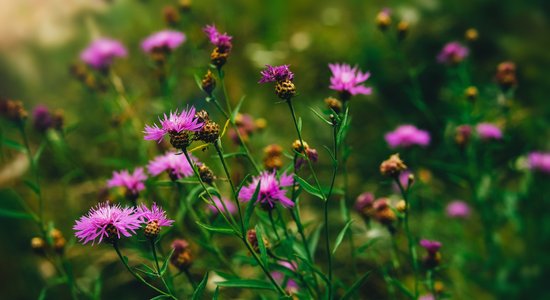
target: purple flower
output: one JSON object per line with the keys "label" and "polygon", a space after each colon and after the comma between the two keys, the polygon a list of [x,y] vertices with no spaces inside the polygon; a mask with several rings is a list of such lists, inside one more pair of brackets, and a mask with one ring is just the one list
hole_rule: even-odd
{"label": "purple flower", "polygon": [[232,36],[230,36],[226,33],[220,33],[215,26],[216,25],[206,25],[203,29],[203,30],[207,35],[211,43],[217,47],[221,49],[221,52],[225,52],[229,51],[232,47]]}
{"label": "purple flower", "polygon": [[[193,175],[194,172],[192,168],[185,157],[186,156],[178,155],[174,152],[171,151],[159,156],[158,156],[149,162],[147,167],[148,171],[151,175],[156,176],[166,171],[172,179],[175,180]],[[191,159],[194,161],[197,161],[197,159],[191,155]]]}
{"label": "purple flower", "polygon": [[53,120],[50,112],[48,108],[44,105],[37,105],[34,109],[32,115],[33,113],[33,125],[35,129],[41,132],[45,132],[48,129],[53,125]]}
{"label": "purple flower", "polygon": [[435,253],[441,248],[442,244],[438,241],[423,239],[420,242],[420,246],[426,249],[429,253],[433,254]]}
{"label": "purple flower", "polygon": [[[286,291],[292,294],[292,293],[296,293],[299,289],[298,285],[294,280],[289,278],[288,280],[287,278],[286,284],[284,287]],[[273,279],[278,282],[276,283],[283,284],[285,280],[285,275],[283,272],[275,271],[271,273]],[[292,271],[296,272],[297,268],[296,264],[293,262],[282,261],[278,261],[278,263],[281,267],[286,268]]]}
{"label": "purple flower", "polygon": [[448,64],[456,64],[461,62],[467,57],[469,53],[469,49],[458,42],[454,41],[446,44],[438,55],[437,58],[438,62]]}
{"label": "purple flower", "polygon": [[266,65],[266,69],[261,72],[262,77],[258,83],[279,82],[288,80],[292,81],[294,77],[294,73],[289,70],[289,65],[274,66]]}
{"label": "purple flower", "polygon": [[[305,154],[309,160],[313,163],[316,163],[318,160],[318,153],[316,149],[310,148],[309,147],[305,149]],[[295,166],[296,169],[300,169],[307,161],[305,157],[300,156],[300,157],[297,158]]]}
{"label": "purple flower", "polygon": [[550,153],[548,152],[531,152],[528,156],[528,167],[529,169],[538,171],[550,174]]}
{"label": "purple flower", "polygon": [[95,243],[97,238],[99,244],[105,237],[109,242],[114,242],[116,238],[120,239],[121,234],[128,237],[135,233],[135,230],[140,228],[142,222],[139,215],[135,213],[135,208],[123,207],[116,205],[111,205],[107,202],[98,204],[96,207],[90,209],[87,215],[81,217],[73,227],[76,237],[84,244],[90,242]]}
{"label": "purple flower", "polygon": [[103,69],[109,67],[112,63],[114,58],[119,57],[127,57],[127,51],[125,47],[118,41],[113,39],[105,38],[101,38],[94,41],[85,49],[81,52],[80,56],[81,60],[90,66],[96,69]]}
{"label": "purple flower", "polygon": [[393,131],[386,134],[385,139],[388,144],[390,148],[405,147],[409,147],[415,145],[423,146],[424,147],[429,145],[430,141],[430,136],[427,131],[421,130],[412,125],[401,125]]}
{"label": "purple flower", "polygon": [[[232,215],[236,213],[237,209],[236,205],[232,202],[224,198],[222,199],[216,196],[213,196],[212,199],[215,205],[209,204],[208,207],[212,214],[216,215],[219,213],[218,209],[225,213],[228,213]],[[224,209],[227,208],[227,211]],[[225,208],[224,206],[225,203]]]}
{"label": "purple flower", "polygon": [[153,203],[150,210],[143,204],[137,207],[136,213],[139,215],[140,220],[144,223],[156,222],[157,225],[161,227],[167,227],[171,226],[174,221],[167,218],[165,211],[155,203]]}
{"label": "purple flower", "polygon": [[352,68],[349,64],[329,64],[329,67],[332,72],[332,76],[330,79],[330,84],[329,88],[344,94],[353,95],[362,94],[366,95],[370,95],[373,88],[367,87],[361,84],[370,77],[370,72],[363,73],[358,69],[358,65]]}
{"label": "purple flower", "polygon": [[435,300],[436,298],[431,294],[423,294],[425,295],[420,295],[418,299],[419,300]]}
{"label": "purple flower", "polygon": [[136,195],[141,191],[145,189],[145,186],[143,182],[147,179],[144,169],[140,167],[141,168],[136,168],[131,175],[128,170],[117,171],[113,172],[112,178],[107,181],[107,187],[111,188],[116,187],[122,187],[127,189],[127,191],[134,195]]}
{"label": "purple flower", "polygon": [[194,116],[196,111],[194,107],[184,110],[180,113],[176,112],[170,112],[170,115],[168,116],[164,113],[164,119],[159,119],[161,127],[155,124],[152,126],[146,125],[144,131],[145,135],[144,140],[156,140],[160,143],[164,137],[165,134],[172,133],[179,133],[185,130],[188,131],[198,131],[202,128],[204,124],[200,122],[198,118]]}
{"label": "purple flower", "polygon": [[147,53],[151,53],[155,49],[163,49],[172,50],[180,46],[187,39],[184,33],[172,30],[164,30],[155,33],[151,35],[144,39],[141,45],[143,51]]}
{"label": "purple flower", "polygon": [[260,203],[272,209],[278,201],[285,207],[291,207],[295,204],[286,195],[286,190],[282,189],[284,187],[292,186],[293,182],[293,176],[283,173],[278,180],[275,170],[274,172],[262,171],[259,176],[254,177],[251,183],[247,186],[242,188],[239,194],[239,198],[243,201],[251,201],[257,186],[260,182],[260,187],[257,200]]}
{"label": "purple flower", "polygon": [[370,192],[364,192],[357,197],[356,200],[354,207],[357,212],[361,213],[365,212],[366,209],[368,209],[372,207],[375,199],[374,194]]}
{"label": "purple flower", "polygon": [[470,208],[467,204],[466,202],[458,200],[454,200],[447,205],[446,210],[447,216],[451,217],[452,218],[468,218],[470,214]]}
{"label": "purple flower", "polygon": [[501,129],[495,125],[490,123],[481,123],[476,126],[476,129],[477,133],[482,140],[488,140],[493,139],[498,140],[502,139],[503,134],[502,133]]}

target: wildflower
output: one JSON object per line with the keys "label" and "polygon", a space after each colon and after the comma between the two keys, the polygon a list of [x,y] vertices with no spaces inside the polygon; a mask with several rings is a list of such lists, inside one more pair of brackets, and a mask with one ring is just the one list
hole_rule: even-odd
{"label": "wildflower", "polygon": [[49,234],[51,238],[53,249],[58,253],[62,253],[64,250],[67,241],[60,230],[53,228],[49,233]]}
{"label": "wildflower", "polygon": [[375,198],[374,199],[374,194],[370,192],[364,192],[357,197],[356,200],[354,207],[357,212],[363,217],[367,219],[371,217],[373,214],[373,205]]}
{"label": "wildflower", "polygon": [[324,100],[328,108],[332,110],[338,114],[342,111],[342,102],[337,99],[332,97],[329,97]]}
{"label": "wildflower", "polygon": [[18,100],[0,100],[0,115],[5,117],[9,120],[13,122],[20,123],[24,121],[28,117],[28,113],[23,106],[22,102]]}
{"label": "wildflower", "polygon": [[474,100],[478,97],[478,89],[474,86],[469,86],[465,91],[465,95],[468,99],[473,101]]}
{"label": "wildflower", "polygon": [[293,182],[292,176],[284,173],[278,179],[275,172],[262,171],[258,176],[254,177],[252,181],[249,185],[242,188],[239,194],[239,198],[244,201],[256,200],[256,199],[252,199],[257,186],[260,184],[259,192],[257,197],[257,201],[259,203],[264,207],[268,209],[273,209],[275,205],[278,201],[283,207],[291,207],[295,204],[286,195],[286,191],[282,188],[292,186]]}
{"label": "wildflower", "polygon": [[311,162],[317,162],[318,160],[318,153],[316,149],[310,148],[306,141],[295,140],[292,145],[293,150],[305,156],[305,157],[301,156],[299,156],[296,160],[295,168],[298,169],[307,161],[306,156]]}
{"label": "wildflower", "polygon": [[46,243],[43,238],[39,237],[33,237],[31,240],[31,247],[34,252],[39,255],[44,255],[46,250]]}
{"label": "wildflower", "polygon": [[142,167],[135,169],[133,173],[131,173],[127,170],[118,171],[113,172],[112,178],[107,181],[107,187],[111,188],[116,187],[120,187],[125,188],[125,195],[129,200],[134,201],[138,198],[139,192],[145,189],[144,181],[148,178],[147,177]]}
{"label": "wildflower", "polygon": [[382,162],[380,166],[380,171],[383,176],[388,176],[396,178],[404,171],[408,168],[407,167],[401,159],[400,160],[399,154],[394,154],[390,156],[390,158]]}
{"label": "wildflower", "polygon": [[479,37],[479,35],[478,31],[474,28],[468,28],[465,33],[465,37],[467,41],[472,42],[476,41]]}
{"label": "wildflower", "polygon": [[185,270],[189,268],[192,264],[193,260],[191,253],[189,243],[185,240],[181,239],[177,239],[172,242],[172,247],[174,250],[170,258],[170,262],[172,265],[180,270]]}
{"label": "wildflower", "polygon": [[512,87],[517,85],[516,68],[515,63],[508,61],[500,63],[497,67],[496,78],[497,83],[501,86],[502,89],[506,90]]}
{"label": "wildflower", "polygon": [[291,72],[288,65],[274,66],[266,65],[266,69],[261,72],[262,78],[258,81],[261,83],[276,82],[275,91],[276,95],[280,98],[284,100],[290,100],[296,94],[296,90],[295,86],[293,82],[294,76],[293,72]]}
{"label": "wildflower", "polygon": [[185,34],[181,32],[173,30],[164,30],[155,33],[149,36],[142,41],[141,46],[144,52],[149,53],[154,60],[159,63],[163,63],[166,59],[166,56],[172,52],[175,49],[185,42],[186,38]]}
{"label": "wildflower", "polygon": [[470,213],[470,208],[466,202],[458,200],[455,200],[451,202],[446,206],[446,215],[452,218],[465,218],[469,217]]}
{"label": "wildflower", "polygon": [[212,183],[215,178],[215,176],[212,170],[204,164],[200,164],[198,167],[198,171],[200,178],[204,183],[208,184],[212,184]]}
{"label": "wildflower", "polygon": [[[254,229],[249,229],[246,234],[246,238],[248,242],[256,253],[260,253],[259,245],[256,230]],[[265,248],[267,249],[271,246],[270,245],[267,239],[263,236],[262,237],[263,243]]]}
{"label": "wildflower", "polygon": [[424,294],[419,296],[418,300],[435,300],[436,298],[431,294]]}
{"label": "wildflower", "polygon": [[94,41],[85,49],[81,52],[80,57],[81,60],[92,68],[100,70],[105,70],[109,68],[115,58],[120,57],[127,57],[127,51],[125,47],[118,41],[113,39],[107,38],[101,38]]}
{"label": "wildflower", "polygon": [[391,10],[388,8],[384,8],[377,14],[376,19],[376,23],[378,27],[382,30],[384,30],[388,28],[391,24],[392,23],[391,16]]}
{"label": "wildflower", "polygon": [[230,53],[232,48],[232,36],[230,36],[226,33],[220,33],[214,25],[208,25],[203,28],[203,30],[207,35],[210,41],[215,47],[211,54],[211,63],[219,69],[225,64]]}
{"label": "wildflower", "polygon": [[550,174],[550,153],[548,152],[531,152],[528,156],[528,168],[535,171],[538,171]]}
{"label": "wildflower", "polygon": [[[285,274],[283,272],[277,271],[272,271],[271,274],[273,278],[278,284],[282,285],[284,284],[283,288],[290,294],[296,293],[299,289],[299,285],[294,280],[289,278],[285,278]],[[284,261],[278,261],[278,264],[281,268],[285,268],[292,271],[296,272],[297,268],[296,264],[292,262]]]}
{"label": "wildflower", "polygon": [[201,130],[195,133],[195,139],[198,140],[202,141],[206,143],[212,143],[216,142],[219,137],[220,133],[220,126],[216,122],[209,120],[204,121],[204,125],[201,129]]}
{"label": "wildflower", "polygon": [[99,244],[104,239],[110,243],[114,243],[123,236],[129,237],[135,234],[135,230],[139,229],[142,222],[139,214],[136,214],[134,208],[126,207],[122,207],[118,205],[111,205],[107,202],[98,204],[96,207],[90,209],[87,215],[81,217],[73,227],[76,236],[84,245],[92,240],[92,245],[97,241]]}
{"label": "wildflower", "polygon": [[[147,167],[148,171],[151,175],[156,176],[164,172],[167,172],[171,179],[175,181],[175,180],[191,176],[194,174],[192,167],[184,156],[175,154],[175,152],[171,151],[159,156],[154,159],[150,161]],[[191,159],[196,162],[196,158],[190,155]]]}
{"label": "wildflower", "polygon": [[168,117],[165,113],[163,119],[159,119],[161,126],[154,124],[152,126],[146,125],[144,131],[145,135],[144,140],[157,140],[159,144],[167,133],[170,137],[170,141],[173,146],[178,149],[184,149],[191,144],[191,139],[188,132],[197,132],[203,127],[204,123],[200,122],[198,118],[194,115],[196,111],[194,107],[182,110],[181,114],[177,112],[171,112]]}
{"label": "wildflower", "polygon": [[454,41],[446,44],[438,55],[437,58],[438,62],[446,64],[457,64],[463,61],[467,57],[469,53],[469,49],[458,42]]}
{"label": "wildflower", "polygon": [[165,22],[168,26],[175,26],[179,23],[180,19],[180,16],[178,12],[174,6],[165,6],[163,9],[163,18]]}
{"label": "wildflower", "polygon": [[433,268],[440,264],[441,259],[441,255],[439,251],[442,245],[439,241],[428,240],[423,238],[420,242],[420,246],[427,250],[428,255],[424,258],[424,264],[425,264],[427,268]]}
{"label": "wildflower", "polygon": [[215,215],[219,213],[218,209],[222,211],[223,212],[233,215],[237,212],[237,208],[235,204],[234,203],[223,198],[221,200],[218,196],[214,196],[213,195],[212,200],[214,204],[209,204],[208,207],[211,212]]}
{"label": "wildflower", "polygon": [[155,203],[153,203],[150,210],[143,204],[137,208],[136,212],[140,217],[142,222],[146,224],[144,231],[145,236],[151,239],[156,238],[160,232],[161,227],[167,227],[171,226],[174,221],[167,218],[165,211]]}
{"label": "wildflower", "polygon": [[359,94],[368,95],[372,94],[372,88],[366,87],[361,84],[371,76],[369,72],[364,73],[358,70],[358,66],[352,67],[347,64],[328,64],[329,67],[332,73],[330,80],[330,84],[329,88],[338,92],[341,94],[342,100],[346,101],[352,96]]}
{"label": "wildflower", "polygon": [[431,139],[429,134],[427,131],[421,130],[412,125],[401,125],[393,131],[386,134],[384,138],[390,147],[391,148],[403,147],[404,148],[410,147],[414,145],[418,145],[424,147],[429,145]]}
{"label": "wildflower", "polygon": [[252,116],[248,114],[244,114],[238,113],[235,119],[235,123],[237,127],[238,133],[232,127],[228,132],[228,134],[235,144],[239,144],[240,142],[238,135],[239,133],[245,143],[249,138],[258,128],[258,127],[254,120]]}
{"label": "wildflower", "polygon": [[377,221],[384,225],[389,226],[394,222],[397,218],[395,214],[390,205],[390,202],[388,198],[381,198],[376,200],[373,204],[374,212],[374,216]]}
{"label": "wildflower", "polygon": [[493,139],[498,140],[502,139],[503,134],[502,133],[501,129],[495,125],[490,123],[481,123],[476,126],[476,131],[479,136],[482,140],[488,140]]}
{"label": "wildflower", "polygon": [[466,145],[469,141],[471,136],[472,130],[471,126],[467,125],[459,125],[455,130],[455,140],[456,144],[462,147]]}
{"label": "wildflower", "polygon": [[209,96],[212,96],[212,93],[216,86],[216,81],[214,77],[212,72],[209,69],[201,81],[201,87],[204,92]]}
{"label": "wildflower", "polygon": [[400,21],[397,25],[398,38],[400,39],[404,39],[406,36],[409,30],[409,23],[406,21]]}
{"label": "wildflower", "polygon": [[52,116],[47,106],[43,105],[37,105],[34,109],[32,114],[33,116],[33,126],[36,130],[40,132],[44,132],[51,128],[53,123]]}
{"label": "wildflower", "polygon": [[283,165],[283,150],[281,146],[276,144],[272,144],[267,146],[264,148],[264,167],[268,170],[276,170],[280,169]]}

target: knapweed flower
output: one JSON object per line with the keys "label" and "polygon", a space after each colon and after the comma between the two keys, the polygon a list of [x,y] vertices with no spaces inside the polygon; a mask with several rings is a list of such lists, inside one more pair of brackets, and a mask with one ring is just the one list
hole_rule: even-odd
{"label": "knapweed flower", "polygon": [[446,64],[457,64],[463,61],[467,57],[469,53],[469,49],[458,42],[454,41],[446,44],[438,55],[437,58],[438,62]]}
{"label": "knapweed flower", "polygon": [[147,178],[143,168],[140,167],[135,169],[133,173],[131,173],[127,170],[117,171],[113,172],[112,178],[107,181],[107,187],[111,188],[116,187],[121,187],[126,189],[126,197],[134,202],[138,196],[140,191],[144,190],[145,188],[144,182]]}
{"label": "knapweed flower", "polygon": [[[292,294],[298,292],[299,288],[299,285],[292,279],[288,278],[287,280],[286,278],[286,283],[283,287],[288,293]],[[281,285],[285,283],[285,275],[283,272],[277,271],[273,271],[275,272],[271,272],[271,274],[274,280]],[[293,263],[286,261],[278,261],[278,264],[282,267],[288,269],[292,271],[296,271],[297,269],[296,264],[292,262]]]}
{"label": "knapweed flower", "polygon": [[376,23],[378,27],[382,30],[386,29],[390,26],[392,22],[391,17],[391,9],[387,8],[384,8],[377,14],[376,19]]}
{"label": "knapweed flower", "polygon": [[[164,172],[167,172],[171,179],[175,180],[191,176],[194,174],[192,167],[187,160],[185,156],[181,155],[177,155],[176,152],[171,151],[159,156],[158,156],[149,162],[147,167],[148,171],[151,175],[156,176]],[[190,158],[194,161],[198,160],[196,158],[190,155]]]}
{"label": "knapweed flower", "polygon": [[231,50],[232,46],[231,42],[233,37],[228,35],[227,33],[220,33],[215,26],[216,25],[206,25],[203,29],[203,31],[207,34],[208,38],[212,44],[220,49],[220,51],[225,52]]}
{"label": "knapweed flower", "polygon": [[451,202],[446,206],[446,214],[451,218],[468,218],[470,214],[470,208],[466,202],[459,200],[455,200]]}
{"label": "knapweed flower", "polygon": [[37,105],[34,109],[32,113],[33,117],[33,126],[36,130],[40,132],[44,132],[51,128],[53,124],[53,121],[52,116],[47,106],[43,105]]}
{"label": "knapweed flower", "polygon": [[505,90],[517,85],[516,68],[516,64],[509,61],[500,63],[497,67],[497,71],[495,77],[497,82],[501,87],[501,88]]}
{"label": "knapweed flower", "polygon": [[490,123],[481,123],[476,126],[476,131],[479,137],[483,140],[492,140],[490,139],[498,140],[502,139],[503,134],[502,133],[501,129],[495,125]]}
{"label": "knapweed flower", "polygon": [[104,202],[91,209],[88,213],[80,218],[73,227],[76,237],[84,244],[91,241],[93,245],[96,242],[101,243],[104,239],[110,243],[114,243],[123,236],[130,237],[135,231],[141,227],[142,221],[139,214],[136,214],[135,208],[125,207],[118,205],[112,205],[107,202]]}
{"label": "knapweed flower", "polygon": [[274,66],[266,65],[266,67],[261,73],[262,77],[258,83],[279,82],[290,80],[291,82],[294,78],[294,74],[290,70],[288,65]]}
{"label": "knapweed flower", "polygon": [[414,145],[418,145],[424,147],[428,146],[431,139],[429,134],[427,131],[418,129],[418,128],[412,125],[401,125],[391,132],[387,133],[384,137],[390,148],[394,148],[401,147],[405,148],[410,147]]}
{"label": "knapweed flower", "polygon": [[171,226],[174,221],[167,218],[165,211],[155,203],[153,203],[150,210],[143,204],[138,207],[136,211],[142,221],[142,222],[146,224],[144,231],[145,236],[149,238],[156,238],[160,232],[161,227],[167,227]]}
{"label": "knapweed flower", "polygon": [[419,243],[421,247],[422,247],[428,251],[430,253],[436,253],[440,249],[442,245],[439,241],[424,239],[422,239]]}
{"label": "knapweed flower", "polygon": [[388,176],[396,178],[404,171],[407,170],[407,167],[401,158],[400,158],[398,153],[391,155],[388,159],[382,162],[380,166],[380,173],[384,176]]}
{"label": "knapweed flower", "polygon": [[430,240],[424,239],[423,239],[419,242],[420,246],[427,250],[428,255],[424,258],[424,263],[426,267],[430,269],[435,267],[438,266],[441,260],[441,255],[439,251],[442,245],[439,241]]}
{"label": "knapweed flower", "polygon": [[172,265],[180,270],[184,270],[188,269],[191,265],[193,261],[189,244],[186,240],[181,239],[177,239],[172,242],[172,247],[174,250],[170,258],[170,262]]}
{"label": "knapweed flower", "polygon": [[118,57],[127,57],[127,52],[126,48],[122,44],[122,43],[116,40],[107,38],[101,38],[92,42],[87,48],[82,51],[80,55],[80,59],[85,63],[91,67],[97,69],[106,69],[112,64],[114,59]]}
{"label": "knapweed flower", "polygon": [[143,40],[141,46],[144,52],[148,53],[152,53],[155,51],[170,52],[185,42],[186,38],[185,34],[181,32],[172,30],[165,30],[154,33]]}
{"label": "knapweed flower", "polygon": [[286,195],[285,187],[293,186],[293,177],[284,173],[278,179],[275,172],[262,171],[258,176],[254,177],[252,181],[249,185],[242,188],[239,194],[239,199],[246,202],[252,200],[257,200],[252,198],[259,183],[260,185],[257,201],[259,203],[264,207],[271,210],[278,202],[285,207],[291,207],[295,205]]}
{"label": "knapweed flower", "polygon": [[329,67],[332,73],[330,80],[330,84],[329,88],[336,91],[340,93],[343,101],[348,100],[350,96],[359,94],[368,95],[372,94],[372,88],[362,85],[370,76],[369,72],[364,73],[358,70],[358,66],[352,67],[348,64],[328,64]]}
{"label": "knapweed flower", "polygon": [[237,212],[237,208],[235,204],[231,201],[226,201],[228,200],[224,198],[222,199],[216,196],[212,196],[212,200],[214,203],[214,205],[209,203],[208,207],[212,214],[216,215],[219,213],[218,209],[225,213],[231,214],[232,215],[236,213]]}
{"label": "knapweed flower", "polygon": [[144,140],[156,140],[160,143],[167,133],[170,137],[170,141],[173,146],[178,149],[183,149],[190,145],[191,141],[189,134],[189,132],[195,132],[200,130],[204,125],[195,115],[196,111],[194,107],[182,110],[181,114],[177,112],[171,112],[168,117],[165,113],[163,119],[159,118],[161,126],[159,127],[156,123],[152,126],[146,125],[144,131],[145,135]]}
{"label": "knapweed flower", "polygon": [[528,156],[528,160],[527,164],[529,169],[542,172],[549,174],[550,174],[550,152],[531,152]]}
{"label": "knapweed flower", "polygon": [[366,218],[370,218],[372,216],[373,210],[373,205],[375,198],[373,193],[369,192],[364,192],[357,197],[355,202],[354,209],[362,216]]}

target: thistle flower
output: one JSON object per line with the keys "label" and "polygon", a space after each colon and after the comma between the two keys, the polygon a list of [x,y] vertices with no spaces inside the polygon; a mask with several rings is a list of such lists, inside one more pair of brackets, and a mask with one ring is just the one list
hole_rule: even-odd
{"label": "thistle flower", "polygon": [[153,238],[157,237],[160,232],[161,227],[167,227],[172,226],[173,220],[168,219],[164,210],[155,203],[153,203],[150,209],[143,204],[138,207],[136,211],[140,218],[142,222],[147,224],[144,230],[145,236],[149,238]]}
{"label": "thistle flower", "polygon": [[350,97],[358,94],[369,95],[372,93],[372,88],[362,85],[370,76],[369,72],[364,73],[359,70],[357,65],[352,68],[349,64],[328,64],[329,67],[332,73],[330,80],[330,84],[329,88],[336,91],[340,93],[344,101]]}
{"label": "thistle flower", "polygon": [[373,204],[375,199],[374,194],[370,192],[365,192],[356,197],[356,201],[354,207],[355,210],[364,217],[370,217],[372,213]]}
{"label": "thistle flower", "polygon": [[[212,214],[216,215],[219,213],[218,209],[225,213],[228,213],[232,215],[236,213],[237,209],[236,205],[232,202],[224,198],[222,199],[216,196],[213,196],[212,199],[215,205],[209,204],[208,207]],[[224,209],[227,208],[227,211]],[[225,208],[224,206],[225,203]]]}
{"label": "thistle flower", "polygon": [[266,65],[266,69],[261,72],[262,77],[258,83],[279,82],[288,81],[293,81],[295,75],[290,70],[288,65],[274,66]]}
{"label": "thistle flower", "polygon": [[[284,286],[283,286],[286,291],[291,294],[298,292],[299,288],[299,285],[293,279],[287,278],[286,280],[286,285],[285,283],[285,275],[283,272],[277,271],[272,271],[271,274],[273,278],[277,283],[281,285],[285,284]],[[295,272],[297,268],[296,264],[292,262],[282,261],[278,261],[278,265],[279,265],[284,268],[288,269]]]}
{"label": "thistle flower", "polygon": [[538,171],[550,174],[550,153],[548,152],[531,152],[528,156],[528,168],[535,171]]}
{"label": "thistle flower", "polygon": [[106,69],[112,64],[114,59],[118,57],[127,57],[127,51],[125,47],[118,41],[113,39],[105,38],[101,38],[94,41],[85,49],[81,52],[80,57],[81,60],[91,67],[95,69]]}
{"label": "thistle flower", "polygon": [[496,79],[497,83],[500,85],[502,89],[506,90],[512,87],[517,85],[518,81],[516,75],[516,64],[510,61],[506,61],[501,63],[497,66]]}
{"label": "thistle flower", "polygon": [[200,122],[198,118],[194,115],[196,111],[194,107],[185,109],[180,113],[171,111],[168,117],[165,113],[163,119],[159,119],[161,126],[159,127],[156,123],[152,126],[146,125],[144,131],[145,135],[144,140],[156,140],[160,143],[167,133],[170,137],[170,141],[173,146],[178,149],[184,149],[192,142],[189,136],[189,132],[194,132],[198,131],[203,127],[204,123]]}
{"label": "thistle flower", "polygon": [[221,52],[228,52],[230,51],[232,47],[232,43],[231,42],[233,37],[228,35],[227,33],[220,33],[215,26],[216,25],[206,25],[203,29],[203,30],[207,35],[211,43],[215,46],[219,48]]}
{"label": "thistle flower", "polygon": [[155,51],[170,52],[185,42],[186,38],[185,34],[181,32],[172,30],[164,30],[155,33],[149,36],[143,40],[141,46],[144,52],[151,54]]}
{"label": "thistle flower", "polygon": [[492,140],[490,139],[498,140],[502,139],[503,134],[502,133],[501,129],[495,125],[490,123],[481,123],[476,126],[476,131],[479,136],[482,140]]}
{"label": "thistle flower", "polygon": [[428,240],[423,238],[420,242],[420,246],[426,249],[428,253],[428,254],[424,259],[424,263],[426,267],[430,269],[435,267],[438,266],[441,260],[441,255],[439,252],[440,247],[441,249],[442,244],[438,241]]}
{"label": "thistle flower", "polygon": [[284,173],[278,179],[275,172],[262,171],[258,176],[254,177],[252,181],[249,185],[242,188],[239,194],[240,200],[246,202],[251,200],[258,184],[260,185],[257,201],[258,203],[267,208],[272,210],[278,201],[283,207],[291,207],[295,204],[286,195],[286,191],[282,188],[292,186],[293,182],[293,177]]}
{"label": "thistle flower", "polygon": [[438,55],[436,60],[440,63],[449,64],[457,64],[463,61],[467,57],[469,53],[469,49],[458,42],[454,41],[446,44]]}
{"label": "thistle flower", "polygon": [[439,241],[432,240],[422,239],[419,243],[421,247],[422,247],[432,254],[438,252],[442,245]]}
{"label": "thistle flower", "polygon": [[458,200],[455,200],[451,202],[446,206],[446,215],[452,218],[465,218],[469,217],[470,213],[470,208],[466,202]]}
{"label": "thistle flower", "polygon": [[467,125],[459,125],[455,130],[455,141],[457,145],[461,146],[465,146],[469,141],[471,136],[472,130],[471,126]]}
{"label": "thistle flower", "polygon": [[186,240],[181,239],[177,239],[172,242],[172,247],[174,250],[170,259],[170,263],[174,266],[180,270],[184,270],[189,268],[193,261],[190,249],[189,244]]}
{"label": "thistle flower", "polygon": [[[167,172],[172,180],[176,180],[182,178],[192,176],[194,173],[192,167],[184,156],[175,154],[176,152],[171,151],[159,156],[158,156],[149,162],[147,167],[148,171],[151,175],[156,176],[164,172]],[[193,161],[197,161],[197,159],[191,155],[190,156]]]}
{"label": "thistle flower", "polygon": [[114,243],[123,236],[130,237],[136,230],[140,228],[142,222],[139,214],[136,214],[134,208],[126,207],[122,207],[119,205],[111,205],[107,202],[98,204],[96,207],[90,209],[87,215],[82,216],[73,227],[76,232],[75,234],[79,241],[85,244],[91,241],[93,245],[96,242],[100,243],[104,239],[110,243]]}
{"label": "thistle flower", "polygon": [[107,181],[107,187],[111,188],[116,187],[122,187],[126,189],[126,196],[131,200],[135,200],[137,197],[140,191],[144,190],[145,188],[144,182],[147,178],[143,168],[140,167],[135,169],[133,173],[131,173],[127,170],[118,171],[114,171],[112,178]]}
{"label": "thistle flower", "polygon": [[398,152],[397,154],[392,155],[386,160],[381,163],[380,167],[380,171],[383,176],[389,176],[398,179],[398,177],[403,171],[407,170],[407,166],[404,163],[399,156]]}
{"label": "thistle flower", "polygon": [[416,145],[422,146],[424,147],[429,145],[430,141],[430,136],[427,131],[421,130],[412,125],[401,125],[391,132],[387,133],[384,137],[390,148],[395,148],[400,147],[407,148]]}
{"label": "thistle flower", "polygon": [[33,117],[33,126],[37,131],[44,132],[51,128],[53,124],[53,121],[52,116],[47,106],[43,105],[37,105],[34,109],[32,113]]}

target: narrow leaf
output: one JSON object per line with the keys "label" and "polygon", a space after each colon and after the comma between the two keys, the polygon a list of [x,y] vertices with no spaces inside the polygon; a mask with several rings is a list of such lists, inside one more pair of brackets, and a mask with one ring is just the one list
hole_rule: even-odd
{"label": "narrow leaf", "polygon": [[173,253],[175,250],[175,248],[172,248],[170,252],[165,258],[165,259],[161,267],[160,274],[160,276],[163,276],[167,269],[169,264],[169,260],[173,254]]}
{"label": "narrow leaf", "polygon": [[248,279],[244,279],[240,280],[234,279],[236,280],[230,280],[218,282],[215,283],[220,287],[245,288],[255,289],[259,289],[272,290],[274,289],[272,284],[268,282],[260,280]]}
{"label": "narrow leaf", "polygon": [[319,226],[317,226],[311,235],[310,235],[308,244],[311,251],[311,254],[313,257],[314,258],[319,239],[320,233],[323,226],[321,225]]}
{"label": "narrow leaf", "polygon": [[205,224],[198,221],[196,223],[207,230],[218,233],[225,234],[234,234],[234,233],[233,229],[224,227],[217,227]]}
{"label": "narrow leaf", "polygon": [[257,224],[255,227],[257,238],[258,243],[258,247],[260,251],[260,257],[262,261],[262,263],[267,269],[268,263],[267,256],[267,252],[263,240],[264,242],[263,235],[261,229]]}
{"label": "narrow leaf", "polygon": [[192,296],[192,300],[197,300],[202,299],[203,293],[204,295],[204,290],[206,286],[208,279],[209,274],[207,272],[195,290]]}
{"label": "narrow leaf", "polygon": [[238,103],[234,109],[231,115],[231,123],[234,123],[237,116],[244,101],[245,97],[246,96],[242,96],[239,101]]}
{"label": "narrow leaf", "polygon": [[244,221],[245,228],[248,228],[249,226],[249,222],[255,207],[255,204],[257,200],[261,185],[261,180],[257,185],[253,195],[251,199],[248,204],[247,208],[245,212]]}
{"label": "narrow leaf", "polygon": [[352,219],[348,221],[338,235],[336,240],[335,245],[332,251],[332,254],[334,254],[343,240],[347,231],[350,226],[354,221],[353,219]]}
{"label": "narrow leaf", "polygon": [[297,175],[294,176],[294,177],[296,181],[300,184],[306,192],[310,194],[323,200],[325,199],[324,196],[319,189],[318,189],[310,184],[308,182]]}
{"label": "narrow leaf", "polygon": [[310,110],[320,119],[324,122],[328,124],[328,125],[332,125],[332,124],[329,120],[325,119],[326,118],[314,109],[315,108],[310,107]]}
{"label": "narrow leaf", "polygon": [[349,288],[341,299],[342,300],[344,300],[351,299],[351,298],[355,292],[357,290],[364,284],[366,280],[369,276],[371,272],[372,271],[368,271],[351,286],[350,289]]}

